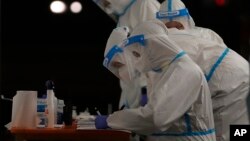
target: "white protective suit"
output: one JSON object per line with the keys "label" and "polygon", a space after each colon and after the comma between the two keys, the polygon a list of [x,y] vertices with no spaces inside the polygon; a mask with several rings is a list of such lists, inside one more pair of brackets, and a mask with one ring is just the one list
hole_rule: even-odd
{"label": "white protective suit", "polygon": [[[227,47],[223,42],[219,42],[217,37],[213,38],[213,34],[205,34],[205,31],[203,36],[196,36],[201,33],[195,29],[193,29],[194,23],[190,15],[189,14],[175,17],[170,20],[181,22],[184,26],[186,30],[179,30],[175,28],[169,29],[169,38],[177,43],[191,58],[194,61],[198,64],[203,71],[206,76],[209,86],[212,97],[213,104],[213,108],[217,141],[229,141],[229,134],[230,124],[249,124],[248,114],[247,109],[246,98],[249,92],[249,64],[245,59],[235,52]],[[179,0],[166,0],[161,6],[160,13],[167,11],[171,11],[173,12],[178,10],[185,9],[185,5]],[[162,16],[161,20],[165,23],[170,21],[169,17],[165,19]],[[171,7],[169,4],[172,2]]]}
{"label": "white protective suit", "polygon": [[[130,130],[143,135],[148,135],[147,141],[175,141],[179,140],[184,141],[188,141],[192,140],[199,141],[215,141],[214,123],[213,116],[211,98],[208,86],[202,71],[200,69],[174,42],[170,41],[167,35],[167,29],[163,23],[157,20],[158,21],[148,21],[143,23],[136,27],[132,33],[131,37],[124,41],[127,44],[121,49],[126,50],[121,53],[130,53],[134,51],[138,52],[141,56],[140,59],[130,59],[132,61],[138,60],[133,63],[136,69],[141,71],[143,73],[153,70],[157,72],[152,80],[152,93],[149,97],[148,103],[143,107],[132,109],[127,109],[115,112],[109,116],[107,120],[108,126],[114,129],[121,129]],[[112,60],[104,59],[108,62],[112,62]]]}
{"label": "white protective suit", "polygon": [[[160,3],[156,0],[106,0],[111,3],[110,9],[118,16],[118,22],[117,27],[123,26],[127,26],[131,32],[136,25],[147,20],[153,19],[157,19],[155,17],[156,12],[159,11],[160,5]],[[121,90],[121,95],[119,105],[120,109],[124,104],[126,108],[136,108],[140,106],[139,101],[140,103],[141,95],[141,87],[146,86],[147,82],[146,78],[144,74],[138,74],[139,76],[128,84],[124,84],[121,80],[120,82]]]}

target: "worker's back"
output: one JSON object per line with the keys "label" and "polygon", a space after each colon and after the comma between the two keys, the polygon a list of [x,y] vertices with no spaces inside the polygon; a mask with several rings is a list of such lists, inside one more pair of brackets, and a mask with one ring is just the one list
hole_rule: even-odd
{"label": "worker's back", "polygon": [[217,140],[229,140],[229,124],[249,124],[246,100],[249,90],[249,65],[247,61],[242,57],[234,51],[226,47],[225,44],[220,44],[216,42],[195,36],[185,31],[179,31],[174,29],[170,29],[170,38],[176,42],[201,68],[205,74],[208,82],[212,97],[213,104],[213,108]]}

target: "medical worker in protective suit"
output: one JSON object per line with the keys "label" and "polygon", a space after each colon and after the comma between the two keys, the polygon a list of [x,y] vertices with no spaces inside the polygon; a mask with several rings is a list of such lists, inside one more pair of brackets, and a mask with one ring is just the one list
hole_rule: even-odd
{"label": "medical worker in protective suit", "polygon": [[[147,141],[174,141],[178,140],[187,141],[193,140],[204,141],[216,141],[215,136],[211,97],[209,89],[203,73],[199,67],[173,42],[167,37],[168,31],[164,24],[158,20],[144,22],[135,28],[128,39],[125,38],[121,44],[116,45],[116,41],[113,46],[109,37],[105,53],[104,66],[125,83],[129,83],[137,75],[137,71],[144,73],[151,71],[157,72],[153,79],[152,86],[152,94],[150,94],[148,103],[143,107],[118,111],[108,116],[97,116],[95,123],[97,129],[104,129],[109,127],[115,129],[123,129],[132,131],[147,136]],[[117,30],[114,30],[110,37],[115,33],[117,37]],[[125,35],[121,34],[121,38]]]}
{"label": "medical worker in protective suit", "polygon": [[[214,41],[221,44],[224,44],[224,42],[222,38],[215,32],[212,30],[211,29],[202,27],[194,26],[194,24],[192,17],[188,17],[190,18],[190,24],[193,25],[192,27],[192,31],[189,32],[191,32],[198,37],[199,37]],[[160,19],[164,19],[160,17],[164,17],[167,16],[172,17],[168,15],[171,14],[173,14],[172,18],[176,18],[179,17],[175,15],[178,13],[173,13],[176,11],[170,11],[172,10],[171,7],[163,7],[165,6],[169,6],[165,4],[168,3],[169,3],[170,6],[176,0],[169,0],[164,2],[161,5],[161,12],[157,13],[157,18]],[[186,15],[184,14],[188,13],[187,8],[186,10],[182,9],[182,11],[179,11],[178,15]],[[177,24],[179,28],[184,28],[184,25]],[[169,8],[169,11],[163,12],[163,10],[168,10]],[[169,26],[173,25],[171,24],[173,23],[169,23]],[[166,13],[166,12],[170,12],[171,13]]]}
{"label": "medical worker in protective suit", "polygon": [[229,141],[229,134],[230,124],[249,124],[246,99],[249,92],[249,65],[247,61],[242,57],[234,51],[227,47],[224,43],[220,43],[216,40],[212,40],[211,38],[204,38],[204,36],[197,36],[200,32],[196,33],[194,22],[191,17],[184,5],[180,0],[166,0],[161,6],[160,10],[157,14],[157,17],[164,22],[169,29],[169,38],[176,42],[191,58],[195,62],[200,66],[206,76],[212,97],[213,105],[213,110],[214,116],[217,141]]}
{"label": "medical worker in protective suit", "polygon": [[[156,19],[155,15],[158,10],[159,12],[160,4],[157,0],[99,0],[99,2],[104,2],[105,8],[107,13],[111,13],[115,14],[118,18],[118,22],[117,25],[118,27],[125,26],[129,27],[129,31],[132,32],[134,27],[138,24],[145,21],[152,19]],[[140,102],[142,97],[141,92],[142,88],[146,86],[147,82],[145,75],[146,74],[142,74],[138,73],[138,75],[131,83],[127,84],[126,84],[121,81],[120,80],[121,91],[121,95],[119,103],[120,108],[125,106],[125,108],[136,108],[140,106]]]}

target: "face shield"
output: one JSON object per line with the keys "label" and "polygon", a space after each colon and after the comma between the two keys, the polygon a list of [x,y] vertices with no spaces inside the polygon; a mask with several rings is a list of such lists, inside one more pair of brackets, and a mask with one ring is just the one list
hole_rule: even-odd
{"label": "face shield", "polygon": [[130,54],[123,50],[122,47],[115,45],[115,46],[111,48],[105,57],[103,63],[103,65],[117,77],[125,83],[130,84],[128,83],[135,79],[137,75],[135,70],[133,62],[131,57]]}
{"label": "face shield", "polygon": [[162,68],[167,66],[168,61],[165,61],[165,57],[166,59],[169,54],[169,57],[172,56],[170,52],[172,51],[167,51],[167,50],[161,39],[167,38],[166,34],[153,34],[145,35],[141,34],[139,35],[135,35],[128,38],[129,42],[125,46],[123,50],[127,53],[125,54],[130,54],[127,56],[131,56],[133,64],[135,65],[134,68],[141,73],[145,73],[151,71],[159,72]]}
{"label": "face shield", "polygon": [[144,63],[146,62],[142,60],[144,60],[145,50],[145,39],[144,35],[136,35],[131,37],[129,37],[124,46],[124,52],[130,56],[131,58],[132,64],[136,65],[134,67],[135,70],[141,73],[144,73]]}
{"label": "face shield", "polygon": [[95,3],[108,14],[112,14],[113,10],[112,10],[110,2],[106,0],[91,0]]}
{"label": "face shield", "polygon": [[127,63],[131,61],[129,61],[129,57],[123,57],[127,54],[123,54],[124,51],[123,50],[121,47],[127,39],[128,33],[129,35],[129,31],[128,27],[124,26],[120,27],[118,27],[113,30],[107,42],[104,54],[105,59],[104,60],[103,65],[119,78],[126,81],[131,79],[133,78],[135,74],[132,74],[132,65]]}

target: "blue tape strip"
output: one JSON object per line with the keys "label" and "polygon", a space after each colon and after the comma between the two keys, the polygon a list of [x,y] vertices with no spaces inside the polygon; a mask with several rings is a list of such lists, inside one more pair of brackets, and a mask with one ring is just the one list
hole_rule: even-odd
{"label": "blue tape strip", "polygon": [[118,53],[120,53],[124,51],[119,47],[116,45],[112,47],[105,57],[104,62],[103,60],[103,65],[108,68],[110,62],[114,56]]}
{"label": "blue tape strip", "polygon": [[156,18],[159,19],[172,19],[178,17],[184,16],[188,16],[189,18],[189,13],[187,9],[186,8],[184,9],[173,11],[161,11],[156,13]]}
{"label": "blue tape strip", "polygon": [[172,63],[179,58],[180,58],[187,53],[185,51],[181,51],[183,52],[178,53],[175,57],[171,62]]}
{"label": "blue tape strip", "polygon": [[[169,0],[168,3],[168,12],[171,12],[172,10],[172,0]],[[170,17],[169,20],[172,21],[173,19],[174,18]]]}
{"label": "blue tape strip", "polygon": [[126,47],[130,45],[135,43],[139,43],[143,46],[145,46],[145,44],[144,35],[136,35],[134,36],[133,36],[127,39],[125,44],[125,48]]}
{"label": "blue tape strip", "polygon": [[205,74],[207,82],[208,81],[209,81],[213,75],[215,71],[225,57],[228,53],[229,52],[229,48],[226,48],[224,51],[213,66],[212,67],[208,75]]}
{"label": "blue tape strip", "polygon": [[172,0],[169,0],[168,3],[168,10],[169,12],[172,11]]}
{"label": "blue tape strip", "polygon": [[[182,57],[182,56],[186,54],[183,50],[182,52],[178,53],[175,57],[170,63],[170,64],[177,60],[177,59]],[[155,72],[160,73],[162,70],[162,68],[153,68],[152,70]]]}

